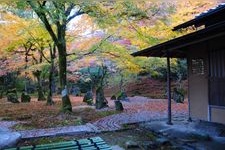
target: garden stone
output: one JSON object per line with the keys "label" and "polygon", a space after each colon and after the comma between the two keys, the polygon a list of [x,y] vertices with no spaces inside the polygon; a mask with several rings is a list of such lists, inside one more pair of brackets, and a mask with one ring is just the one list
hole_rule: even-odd
{"label": "garden stone", "polygon": [[128,141],[124,144],[126,145],[126,149],[139,148],[140,148],[137,142],[132,141]]}
{"label": "garden stone", "polygon": [[18,98],[16,93],[11,93],[7,94],[7,100],[10,102],[15,103],[19,103]]}
{"label": "garden stone", "polygon": [[122,104],[119,100],[115,100],[114,103],[115,103],[115,107],[117,111],[123,111],[124,109]]}
{"label": "garden stone", "polygon": [[0,132],[0,149],[8,148],[16,146],[16,145],[19,141],[21,138],[21,134],[20,134],[16,132]]}
{"label": "garden stone", "polygon": [[31,94],[35,92],[36,90],[36,89],[35,85],[28,85],[27,88],[27,93]]}
{"label": "garden stone", "polygon": [[26,103],[26,102],[30,102],[31,101],[31,97],[23,92],[21,95],[21,102]]}
{"label": "garden stone", "polygon": [[166,145],[171,145],[170,141],[166,138],[163,137],[161,138],[156,139],[156,142],[157,144],[165,146]]}
{"label": "garden stone", "polygon": [[147,150],[150,149],[157,149],[158,147],[156,143],[151,141],[145,141],[142,143],[142,147]]}
{"label": "garden stone", "polygon": [[112,95],[111,100],[116,100],[116,96],[114,95]]}
{"label": "garden stone", "polygon": [[112,150],[126,150],[118,145],[113,145],[115,146],[111,146]]}
{"label": "garden stone", "polygon": [[120,92],[118,95],[117,100],[128,101],[129,101],[129,99],[126,94],[125,92]]}

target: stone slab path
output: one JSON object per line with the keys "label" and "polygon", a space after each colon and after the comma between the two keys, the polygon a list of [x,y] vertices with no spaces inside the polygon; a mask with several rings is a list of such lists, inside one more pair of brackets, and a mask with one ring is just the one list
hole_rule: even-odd
{"label": "stone slab path", "polygon": [[[97,127],[99,131],[111,131],[121,129],[121,125],[125,124],[136,123],[151,121],[157,121],[166,120],[167,116],[167,100],[160,100],[150,99],[143,97],[136,97],[138,96],[130,98],[130,101],[126,102],[123,102],[124,110],[124,112],[119,114],[114,115],[103,118],[93,123],[93,125]],[[172,113],[173,119],[176,119],[183,120],[187,119],[188,113],[188,106],[186,101],[185,103],[181,104],[176,103],[172,103]],[[112,105],[111,103],[110,106]]]}
{"label": "stone slab path", "polygon": [[[71,126],[55,128],[41,129],[33,130],[19,131],[19,133],[23,136],[21,137],[25,139],[28,138],[32,138],[49,136],[66,135],[71,135],[85,133],[108,131],[112,131],[122,129],[122,125],[124,124],[135,123],[145,122],[147,121],[166,120],[167,114],[167,100],[159,100],[149,99],[144,97],[140,97],[136,96],[137,97],[131,97],[129,101],[123,102],[124,110],[122,113],[109,116],[106,117],[94,122],[79,126]],[[182,104],[172,103],[172,112],[173,118],[184,120],[187,119],[188,110],[188,106],[186,102]],[[109,108],[107,109],[114,109],[114,103],[113,101],[109,101]]]}

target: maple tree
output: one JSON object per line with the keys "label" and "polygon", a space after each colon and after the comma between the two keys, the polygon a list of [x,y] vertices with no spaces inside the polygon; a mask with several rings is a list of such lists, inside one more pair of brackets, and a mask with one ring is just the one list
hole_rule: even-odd
{"label": "maple tree", "polygon": [[[19,9],[31,11],[27,7],[27,3],[37,15],[43,24],[37,23],[40,28],[44,26],[46,30],[38,29],[34,31],[20,30],[25,27],[29,30],[36,23],[24,18],[23,14],[16,10],[10,11],[23,17],[17,17],[11,14],[4,14],[5,20],[14,20],[12,24],[7,28],[0,28],[0,39],[5,39],[0,42],[2,58],[8,55],[8,51],[13,50],[27,41],[31,41],[45,39],[43,42],[44,48],[50,50],[47,55],[49,60],[45,60],[44,65],[47,62],[55,64],[51,56],[58,57],[59,71],[61,90],[64,90],[65,96],[62,97],[63,105],[63,111],[71,111],[72,107],[68,96],[67,87],[67,71],[75,70],[79,68],[79,63],[83,65],[90,65],[90,56],[95,57],[99,61],[103,58],[108,59],[114,67],[117,75],[121,76],[120,84],[122,89],[124,83],[124,79],[133,73],[137,73],[141,70],[147,70],[153,75],[159,76],[163,70],[158,69],[154,69],[155,62],[159,62],[159,67],[163,68],[164,64],[164,60],[149,59],[147,62],[144,58],[137,59],[131,57],[129,54],[136,51],[159,43],[192,31],[194,30],[190,30],[183,32],[172,32],[171,28],[176,25],[185,21],[193,17],[197,13],[207,9],[215,4],[214,2],[202,1],[195,1],[191,0],[187,2],[172,2],[152,1],[121,1],[81,2],[70,1],[68,2],[40,1],[16,2]],[[49,42],[46,38],[54,42],[58,56],[53,53],[53,45],[49,46]],[[76,17],[81,18],[79,22],[75,25],[70,23]],[[38,66],[40,69],[43,64],[31,67],[34,60],[28,65],[30,70]],[[24,66],[24,63],[19,63],[16,68]],[[149,63],[149,69],[146,69],[145,63]],[[45,32],[44,37],[37,32]],[[69,78],[74,78],[73,74],[69,74]],[[33,56],[38,56],[38,53],[34,52]],[[103,39],[111,35],[106,41]],[[33,46],[38,47],[37,43]],[[93,32],[97,32],[95,36]],[[0,24],[1,27],[5,24]],[[175,66],[178,64],[174,62]],[[69,67],[67,70],[67,64]]]}
{"label": "maple tree", "polygon": [[[44,28],[36,19],[32,19],[26,20],[15,15],[11,14],[6,14],[4,19],[7,19],[8,24],[3,24],[1,29],[4,36],[4,39],[0,42],[3,43],[6,41],[10,41],[13,43],[6,43],[2,49],[9,54],[16,53],[20,54],[20,56],[24,63],[18,63],[17,67],[26,68],[20,73],[24,74],[26,81],[28,76],[32,78],[32,74],[37,80],[38,100],[44,100],[46,99],[43,92],[42,83],[42,75],[43,73],[42,68],[47,65],[47,63],[51,64],[49,76],[49,85],[52,86],[52,81],[54,62],[55,54],[55,50],[53,50],[51,43],[51,39],[47,32]],[[49,88],[49,91],[47,104],[53,104],[52,97],[52,88]],[[25,82],[25,93],[27,93],[27,85],[26,87],[27,82]],[[13,32],[11,31],[13,28]],[[12,65],[12,63],[9,64]]]}
{"label": "maple tree", "polygon": [[[73,10],[76,8],[74,3],[70,2],[66,2],[44,1],[28,1],[28,2],[31,7],[36,13],[45,26],[49,34],[54,42],[56,46],[58,51],[59,71],[60,83],[62,91],[62,105],[63,103],[62,109],[64,112],[68,111],[72,111],[72,108],[67,89],[67,78],[66,74],[67,70],[67,58],[66,37],[66,29],[68,22],[69,22],[74,18],[84,13],[81,9],[82,9],[78,4],[78,9],[74,14]],[[56,29],[54,29],[53,25],[55,25]],[[52,24],[50,22],[51,20]]]}

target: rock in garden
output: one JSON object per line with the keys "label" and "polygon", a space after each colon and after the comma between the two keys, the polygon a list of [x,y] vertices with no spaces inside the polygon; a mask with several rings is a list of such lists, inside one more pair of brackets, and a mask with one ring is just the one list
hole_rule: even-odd
{"label": "rock in garden", "polygon": [[113,145],[115,146],[111,146],[112,150],[126,150],[118,145]]}
{"label": "rock in garden", "polygon": [[117,99],[115,95],[112,95],[111,100],[116,100]]}
{"label": "rock in garden", "polygon": [[120,92],[118,95],[117,100],[128,101],[129,101],[129,99],[126,94],[125,92]]}
{"label": "rock in garden", "polygon": [[166,138],[163,137],[161,138],[156,139],[156,142],[157,144],[165,146],[166,145],[172,145],[170,141]]}
{"label": "rock in garden", "polygon": [[115,107],[117,111],[123,111],[124,109],[122,104],[119,100],[115,100],[114,103],[115,103]]}
{"label": "rock in garden", "polygon": [[26,102],[30,102],[31,101],[31,97],[23,92],[21,95],[21,102],[26,103]]}
{"label": "rock in garden", "polygon": [[140,148],[137,142],[132,141],[128,141],[124,144],[126,145],[126,149],[139,148]]}
{"label": "rock in garden", "polygon": [[16,132],[0,132],[0,149],[8,148],[16,146],[16,145],[21,138],[21,134],[20,134]]}
{"label": "rock in garden", "polygon": [[16,94],[17,93],[10,93],[8,94],[7,95],[7,100],[10,102],[15,103],[19,103],[18,98]]}
{"label": "rock in garden", "polygon": [[149,141],[144,141],[146,142],[142,142],[142,148],[147,149],[145,150],[153,149],[157,149],[158,147],[158,146],[155,142]]}

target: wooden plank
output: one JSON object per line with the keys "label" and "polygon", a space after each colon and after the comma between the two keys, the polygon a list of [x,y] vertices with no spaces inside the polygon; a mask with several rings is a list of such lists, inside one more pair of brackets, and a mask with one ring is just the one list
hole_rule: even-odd
{"label": "wooden plank", "polygon": [[83,148],[82,146],[81,150],[100,150],[98,148],[94,147],[85,147]]}
{"label": "wooden plank", "polygon": [[35,150],[42,150],[48,148],[48,149],[55,148],[59,148],[68,147],[77,146],[77,143],[74,141],[70,141],[68,142],[54,143],[49,144],[37,145],[35,148]]}
{"label": "wooden plank", "polygon": [[90,147],[92,147],[94,146],[95,148],[95,144],[93,142],[92,144],[83,145],[79,145],[83,148]]}
{"label": "wooden plank", "polygon": [[57,143],[44,144],[40,145],[36,145],[34,149],[34,146],[26,146],[18,148],[10,148],[5,150],[18,150],[16,149],[23,150],[33,150],[31,149],[38,150],[49,150],[47,149],[56,150],[72,150],[70,149],[77,150],[111,150],[110,146],[105,143],[100,137],[95,137],[87,139],[82,139],[74,141],[69,141]]}
{"label": "wooden plank", "polygon": [[17,148],[7,148],[9,149],[4,149],[7,150],[17,150]]}
{"label": "wooden plank", "polygon": [[36,148],[43,147],[51,146],[50,147],[52,146],[63,145],[74,145],[78,144],[74,141],[67,141],[67,142],[53,143],[48,144],[36,145]]}
{"label": "wooden plank", "polygon": [[23,146],[25,147],[20,147],[20,150],[32,150],[33,148],[33,146]]}
{"label": "wooden plank", "polygon": [[77,146],[73,146],[75,147],[70,147],[60,148],[56,148],[50,150],[79,150],[81,149]]}
{"label": "wooden plank", "polygon": [[94,137],[89,139],[92,140],[94,142],[100,142],[101,141],[102,143],[103,139],[99,137]]}
{"label": "wooden plank", "polygon": [[86,139],[80,139],[82,140],[77,140],[77,141],[80,145],[85,144],[91,144],[92,142],[90,140]]}
{"label": "wooden plank", "polygon": [[97,142],[94,144],[98,145],[107,144],[103,141],[101,142]]}
{"label": "wooden plank", "polygon": [[110,147],[108,148],[104,148],[100,150],[112,150],[112,148]]}

